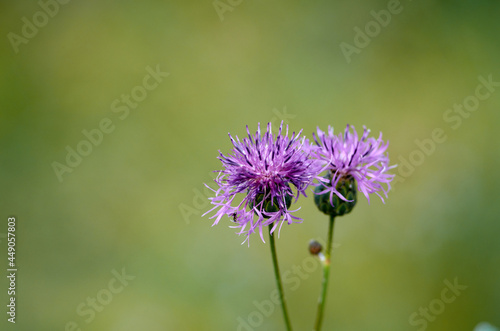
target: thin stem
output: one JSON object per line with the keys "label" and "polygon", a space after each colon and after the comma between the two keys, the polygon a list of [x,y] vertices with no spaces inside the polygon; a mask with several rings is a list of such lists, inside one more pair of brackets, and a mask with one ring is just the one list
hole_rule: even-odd
{"label": "thin stem", "polygon": [[328,285],[329,279],[330,263],[330,259],[333,239],[334,221],[335,216],[331,215],[330,218],[328,237],[327,246],[325,253],[325,260],[323,264],[323,272],[322,287],[320,296],[318,302],[318,307],[314,329],[316,331],[320,331],[322,323]]}
{"label": "thin stem", "polygon": [[271,232],[272,226],[273,225],[269,225],[269,232],[271,251],[274,268],[276,281],[278,289],[281,304],[287,331],[291,331],[292,329],[291,324],[288,315],[281,279],[276,252],[274,237]]}

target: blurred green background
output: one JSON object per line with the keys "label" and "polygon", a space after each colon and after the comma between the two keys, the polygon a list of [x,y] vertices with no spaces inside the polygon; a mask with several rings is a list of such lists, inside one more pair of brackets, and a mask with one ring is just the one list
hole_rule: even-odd
{"label": "blurred green background", "polygon": [[[278,306],[266,316],[254,305],[269,299],[275,286],[268,245],[253,235],[249,249],[224,218],[217,227],[202,213],[208,209],[203,183],[212,183],[212,171],[220,168],[218,149],[227,154],[231,147],[227,133],[244,136],[246,124],[255,132],[258,123],[286,121],[292,130],[310,135],[318,125],[342,130],[348,122],[361,129],[363,124],[390,141],[389,153],[400,179],[384,205],[376,196],[369,205],[363,196],[352,213],[338,220],[324,330],[420,330],[423,324],[412,325],[409,318],[422,307],[440,310],[427,324],[426,330],[471,330],[483,320],[500,328],[500,288],[499,157],[500,88],[492,93],[454,129],[443,117],[446,111],[475,93],[479,76],[500,82],[499,1],[402,1],[389,23],[372,33],[370,44],[351,54],[349,64],[339,45],[343,42],[354,45],[355,29],[375,20],[370,11],[388,10],[388,1],[222,1],[220,16],[210,0],[193,2],[73,1],[48,8],[53,17],[44,14],[39,2],[1,2],[0,85],[0,246],[4,273],[7,265],[7,216],[17,217],[17,323],[12,325],[3,311],[0,330],[70,330],[74,324],[82,330],[284,330]],[[292,271],[306,263],[310,271],[284,285],[295,330],[311,330],[322,272],[308,257],[307,244],[311,238],[325,240],[328,218],[316,211],[311,197],[297,201],[304,224],[283,227],[277,246],[282,271]],[[94,131],[106,117],[114,129],[88,152],[83,130]],[[435,150],[421,159],[415,140],[429,139],[436,128],[444,130],[446,141],[436,144]],[[454,281],[468,287],[442,309],[438,302],[446,281]],[[53,163],[66,164],[67,148],[79,148],[89,154],[57,177]],[[149,90],[140,89],[147,74],[156,67],[170,74]],[[124,269],[130,280],[109,298],[110,282]],[[0,299],[4,310],[8,301],[6,276],[0,278]],[[127,106],[120,98],[132,92],[143,101]],[[400,164],[411,157],[418,163],[412,172]],[[104,303],[91,309],[87,299],[96,297]],[[37,19],[38,31],[23,26]]]}

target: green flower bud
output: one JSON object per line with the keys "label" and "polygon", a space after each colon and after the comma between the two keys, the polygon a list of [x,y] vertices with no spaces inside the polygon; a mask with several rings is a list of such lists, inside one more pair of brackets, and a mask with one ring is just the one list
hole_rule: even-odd
{"label": "green flower bud", "polygon": [[[278,197],[274,197],[271,202],[271,200],[272,199],[269,197],[265,199],[262,206],[262,210],[269,213],[277,212],[280,210],[279,206],[277,202]],[[264,198],[265,194],[261,193],[257,195],[255,201],[255,205],[257,205],[260,211],[260,204]],[[288,209],[291,205],[292,200],[292,196],[288,194],[285,195],[285,200],[286,208]],[[253,208],[254,206],[253,202],[250,203],[250,208]],[[269,218],[269,216],[264,215],[263,214],[264,218]]]}
{"label": "green flower bud", "polygon": [[[322,184],[318,186],[314,189],[315,193],[314,200],[319,210],[328,215],[335,216],[341,216],[350,212],[351,212],[357,201],[357,192],[355,180],[352,176],[349,175],[342,178],[337,182],[336,190],[349,201],[345,201],[340,198],[334,193],[332,197],[332,204],[330,204],[330,191],[322,194],[316,194],[323,191],[328,187]],[[324,178],[330,179],[330,175],[328,175]]]}

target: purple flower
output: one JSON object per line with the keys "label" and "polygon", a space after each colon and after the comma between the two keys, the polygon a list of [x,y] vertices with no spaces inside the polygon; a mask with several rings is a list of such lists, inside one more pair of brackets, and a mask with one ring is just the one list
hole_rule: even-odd
{"label": "purple flower", "polygon": [[378,192],[383,192],[386,197],[390,187],[390,183],[395,176],[386,172],[396,166],[389,166],[389,160],[387,150],[388,142],[384,143],[381,132],[377,139],[368,136],[370,132],[365,126],[360,140],[354,126],[347,125],[345,132],[335,136],[333,132],[333,127],[329,126],[327,134],[318,128],[317,135],[312,134],[317,146],[312,146],[315,156],[329,172],[326,177],[322,179],[322,188],[325,189],[317,194],[324,194],[329,193],[331,204],[334,194],[344,201],[349,200],[338,191],[342,185],[342,181],[353,178],[357,184],[357,190],[363,193],[370,202],[369,194],[376,193],[384,202],[384,198]]}
{"label": "purple flower", "polygon": [[[302,130],[297,134],[293,133],[289,138],[287,125],[285,135],[282,134],[283,122],[280,126],[279,133],[275,136],[271,129],[271,122],[267,126],[267,130],[262,136],[259,123],[257,131],[252,137],[247,126],[248,136],[241,141],[236,135],[236,140],[229,134],[230,139],[234,146],[232,153],[224,155],[219,151],[220,155],[218,159],[222,162],[224,170],[220,170],[216,180],[219,189],[213,190],[216,196],[209,199],[214,207],[205,214],[217,209],[211,219],[215,218],[213,225],[217,224],[224,215],[228,216],[236,223],[235,228],[240,228],[239,234],[247,234],[247,241],[250,235],[258,230],[263,241],[263,227],[273,224],[271,234],[275,230],[279,222],[296,223],[301,219],[292,215],[292,211],[288,209],[294,196],[297,201],[300,194],[305,195],[305,190],[321,169],[318,162],[309,157],[309,152],[302,148],[306,142],[305,137],[300,138]],[[292,189],[292,185],[296,190],[296,195]]]}

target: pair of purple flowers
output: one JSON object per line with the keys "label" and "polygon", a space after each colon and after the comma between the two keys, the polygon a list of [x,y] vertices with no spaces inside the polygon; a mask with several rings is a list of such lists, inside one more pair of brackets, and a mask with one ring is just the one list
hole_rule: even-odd
{"label": "pair of purple flowers", "polygon": [[288,223],[300,223],[301,219],[293,215],[296,210],[289,210],[293,197],[296,202],[300,195],[306,196],[306,189],[311,185],[316,187],[314,194],[321,196],[327,200],[332,208],[336,208],[339,203],[353,201],[352,195],[347,196],[346,191],[343,185],[346,181],[353,187],[356,182],[358,191],[363,193],[369,201],[369,194],[375,193],[384,201],[380,191],[387,197],[393,175],[386,173],[391,168],[386,150],[389,144],[383,142],[381,133],[377,139],[368,136],[370,132],[365,126],[361,139],[353,126],[348,125],[343,133],[336,135],[330,125],[327,134],[318,128],[312,144],[301,132],[289,136],[288,125],[284,133],[282,122],[278,134],[273,134],[270,122],[266,132],[262,135],[259,124],[256,133],[252,136],[247,126],[248,137],[235,139],[229,134],[234,147],[231,153],[224,155],[220,152],[219,158],[224,166],[215,181],[219,187],[215,191],[215,197],[210,198],[213,208],[206,213],[217,210],[211,219],[215,218],[213,225],[217,224],[225,214],[235,222],[235,227],[240,229],[239,234],[246,234],[248,240],[251,234],[258,231],[263,241],[263,227],[272,225],[271,234],[275,231],[279,224]]}

